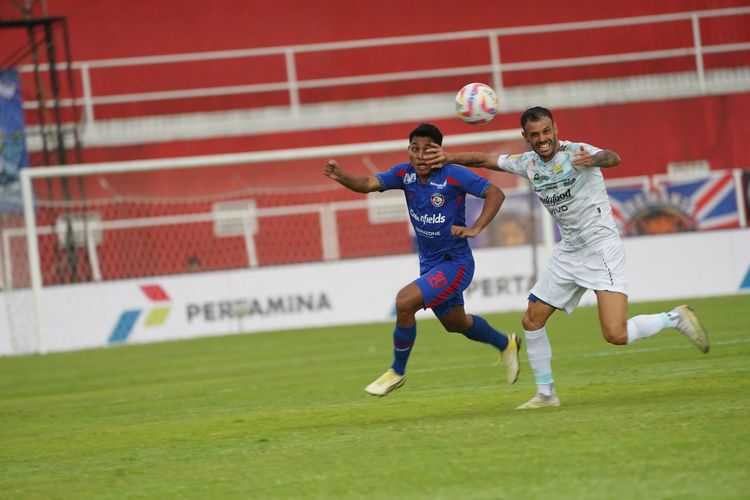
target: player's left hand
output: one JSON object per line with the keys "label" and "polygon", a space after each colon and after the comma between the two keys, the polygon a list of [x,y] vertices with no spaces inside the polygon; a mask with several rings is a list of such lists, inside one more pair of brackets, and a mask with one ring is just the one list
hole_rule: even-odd
{"label": "player's left hand", "polygon": [[425,163],[432,169],[438,169],[443,167],[447,162],[447,154],[443,151],[441,146],[435,143],[429,143],[425,151],[424,158]]}
{"label": "player's left hand", "polygon": [[451,226],[451,235],[462,238],[472,238],[477,236],[481,231],[477,228],[473,227],[469,228],[461,226]]}

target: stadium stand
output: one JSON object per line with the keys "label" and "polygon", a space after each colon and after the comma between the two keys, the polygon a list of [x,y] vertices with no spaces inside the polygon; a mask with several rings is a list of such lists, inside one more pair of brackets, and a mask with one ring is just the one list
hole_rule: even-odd
{"label": "stadium stand", "polygon": [[[744,111],[750,107],[750,8],[739,1],[633,3],[613,9],[592,1],[576,2],[577,9],[556,8],[543,19],[536,18],[536,7],[522,6],[509,13],[492,3],[481,20],[456,14],[448,2],[436,2],[434,16],[401,26],[384,13],[388,8],[365,6],[324,17],[307,12],[310,6],[278,4],[272,9],[247,11],[241,2],[229,2],[226,12],[207,15],[197,2],[162,1],[144,16],[143,6],[123,4],[117,16],[71,1],[49,2],[50,15],[65,15],[70,25],[73,84],[61,96],[67,126],[79,126],[85,163],[273,150],[402,139],[415,121],[432,120],[449,136],[477,131],[452,116],[452,93],[469,79],[491,82],[501,93],[502,113],[481,131],[517,130],[518,111],[537,102],[553,108],[565,134],[623,151],[623,165],[608,175],[613,178],[666,173],[670,163],[701,161],[716,171],[750,164],[750,153],[744,147]],[[187,213],[210,213],[219,204],[251,196],[256,208],[308,207],[261,222],[255,252],[256,266],[325,260],[321,221],[315,204],[344,203],[362,198],[334,188],[320,175],[319,160],[248,166],[244,171],[220,167],[188,182],[166,172],[55,184],[48,191],[49,210],[39,214],[39,225],[56,228],[65,209],[53,204],[78,193],[100,220],[155,218]],[[225,239],[216,239],[211,222],[196,222],[192,231],[170,235],[160,226],[160,238],[150,238],[145,228],[119,229],[96,243],[106,279],[184,272],[187,258],[198,257],[203,271],[247,266],[247,249]],[[346,258],[409,252],[412,245],[405,220],[373,224],[364,208],[350,213],[334,215],[342,235],[336,256]],[[59,267],[55,243],[47,247],[45,281],[51,283],[93,279],[90,266]],[[26,109],[32,165],[40,165],[39,104],[28,98]],[[268,20],[290,9],[311,22],[315,29],[270,29]],[[351,159],[362,174],[403,160],[400,154]],[[176,26],[156,22],[159,12],[178,12],[185,25],[212,37],[183,37]],[[21,66],[22,87],[29,88],[45,66]],[[523,143],[506,141],[494,145],[498,150],[517,151]],[[340,29],[352,14],[370,21]],[[87,262],[86,248],[79,243],[74,262]],[[499,177],[493,180],[501,184],[514,181]],[[60,235],[50,231],[51,242]]]}

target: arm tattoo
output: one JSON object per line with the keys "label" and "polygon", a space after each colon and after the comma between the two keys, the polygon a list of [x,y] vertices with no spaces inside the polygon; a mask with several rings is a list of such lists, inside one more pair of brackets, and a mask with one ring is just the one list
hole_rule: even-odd
{"label": "arm tattoo", "polygon": [[463,153],[455,153],[447,155],[447,163],[453,163],[469,167],[479,167],[496,168],[493,156],[482,153],[474,152],[465,152]]}
{"label": "arm tattoo", "polygon": [[615,152],[608,150],[602,150],[595,154],[592,159],[595,165],[601,167],[607,168],[608,167],[613,167],[619,164],[621,158]]}

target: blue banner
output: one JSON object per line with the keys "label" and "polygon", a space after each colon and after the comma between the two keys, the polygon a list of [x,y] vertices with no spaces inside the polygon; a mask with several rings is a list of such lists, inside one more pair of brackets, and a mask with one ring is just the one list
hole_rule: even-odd
{"label": "blue banner", "polygon": [[0,71],[0,212],[17,211],[21,210],[21,203],[19,179],[19,169],[28,166],[28,158],[25,137],[25,129],[19,78],[17,70],[13,69]]}

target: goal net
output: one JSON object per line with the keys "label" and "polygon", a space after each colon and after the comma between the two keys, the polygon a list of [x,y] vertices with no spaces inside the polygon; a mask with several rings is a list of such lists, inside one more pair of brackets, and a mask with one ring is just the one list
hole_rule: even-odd
{"label": "goal net", "polygon": [[[365,195],[351,192],[321,175],[326,158],[336,158],[349,173],[367,176],[406,160],[406,140],[370,143],[199,157],[26,169],[21,176],[26,217],[4,218],[2,230],[3,280],[9,317],[13,317],[11,338],[14,352],[40,352],[77,347],[75,339],[59,337],[60,323],[65,321],[65,311],[79,315],[81,310],[66,303],[65,292],[71,288],[146,277],[221,271],[409,253],[413,252],[413,238],[402,193],[390,192]],[[505,190],[507,198],[500,216],[472,243],[475,247],[523,244],[540,239],[539,225],[530,214],[528,190],[516,187],[516,177],[479,171]],[[517,130],[458,135],[446,138],[445,147],[516,153],[524,148]],[[467,200],[468,221],[481,210],[481,200]],[[95,321],[97,304],[89,304],[86,313]]]}

